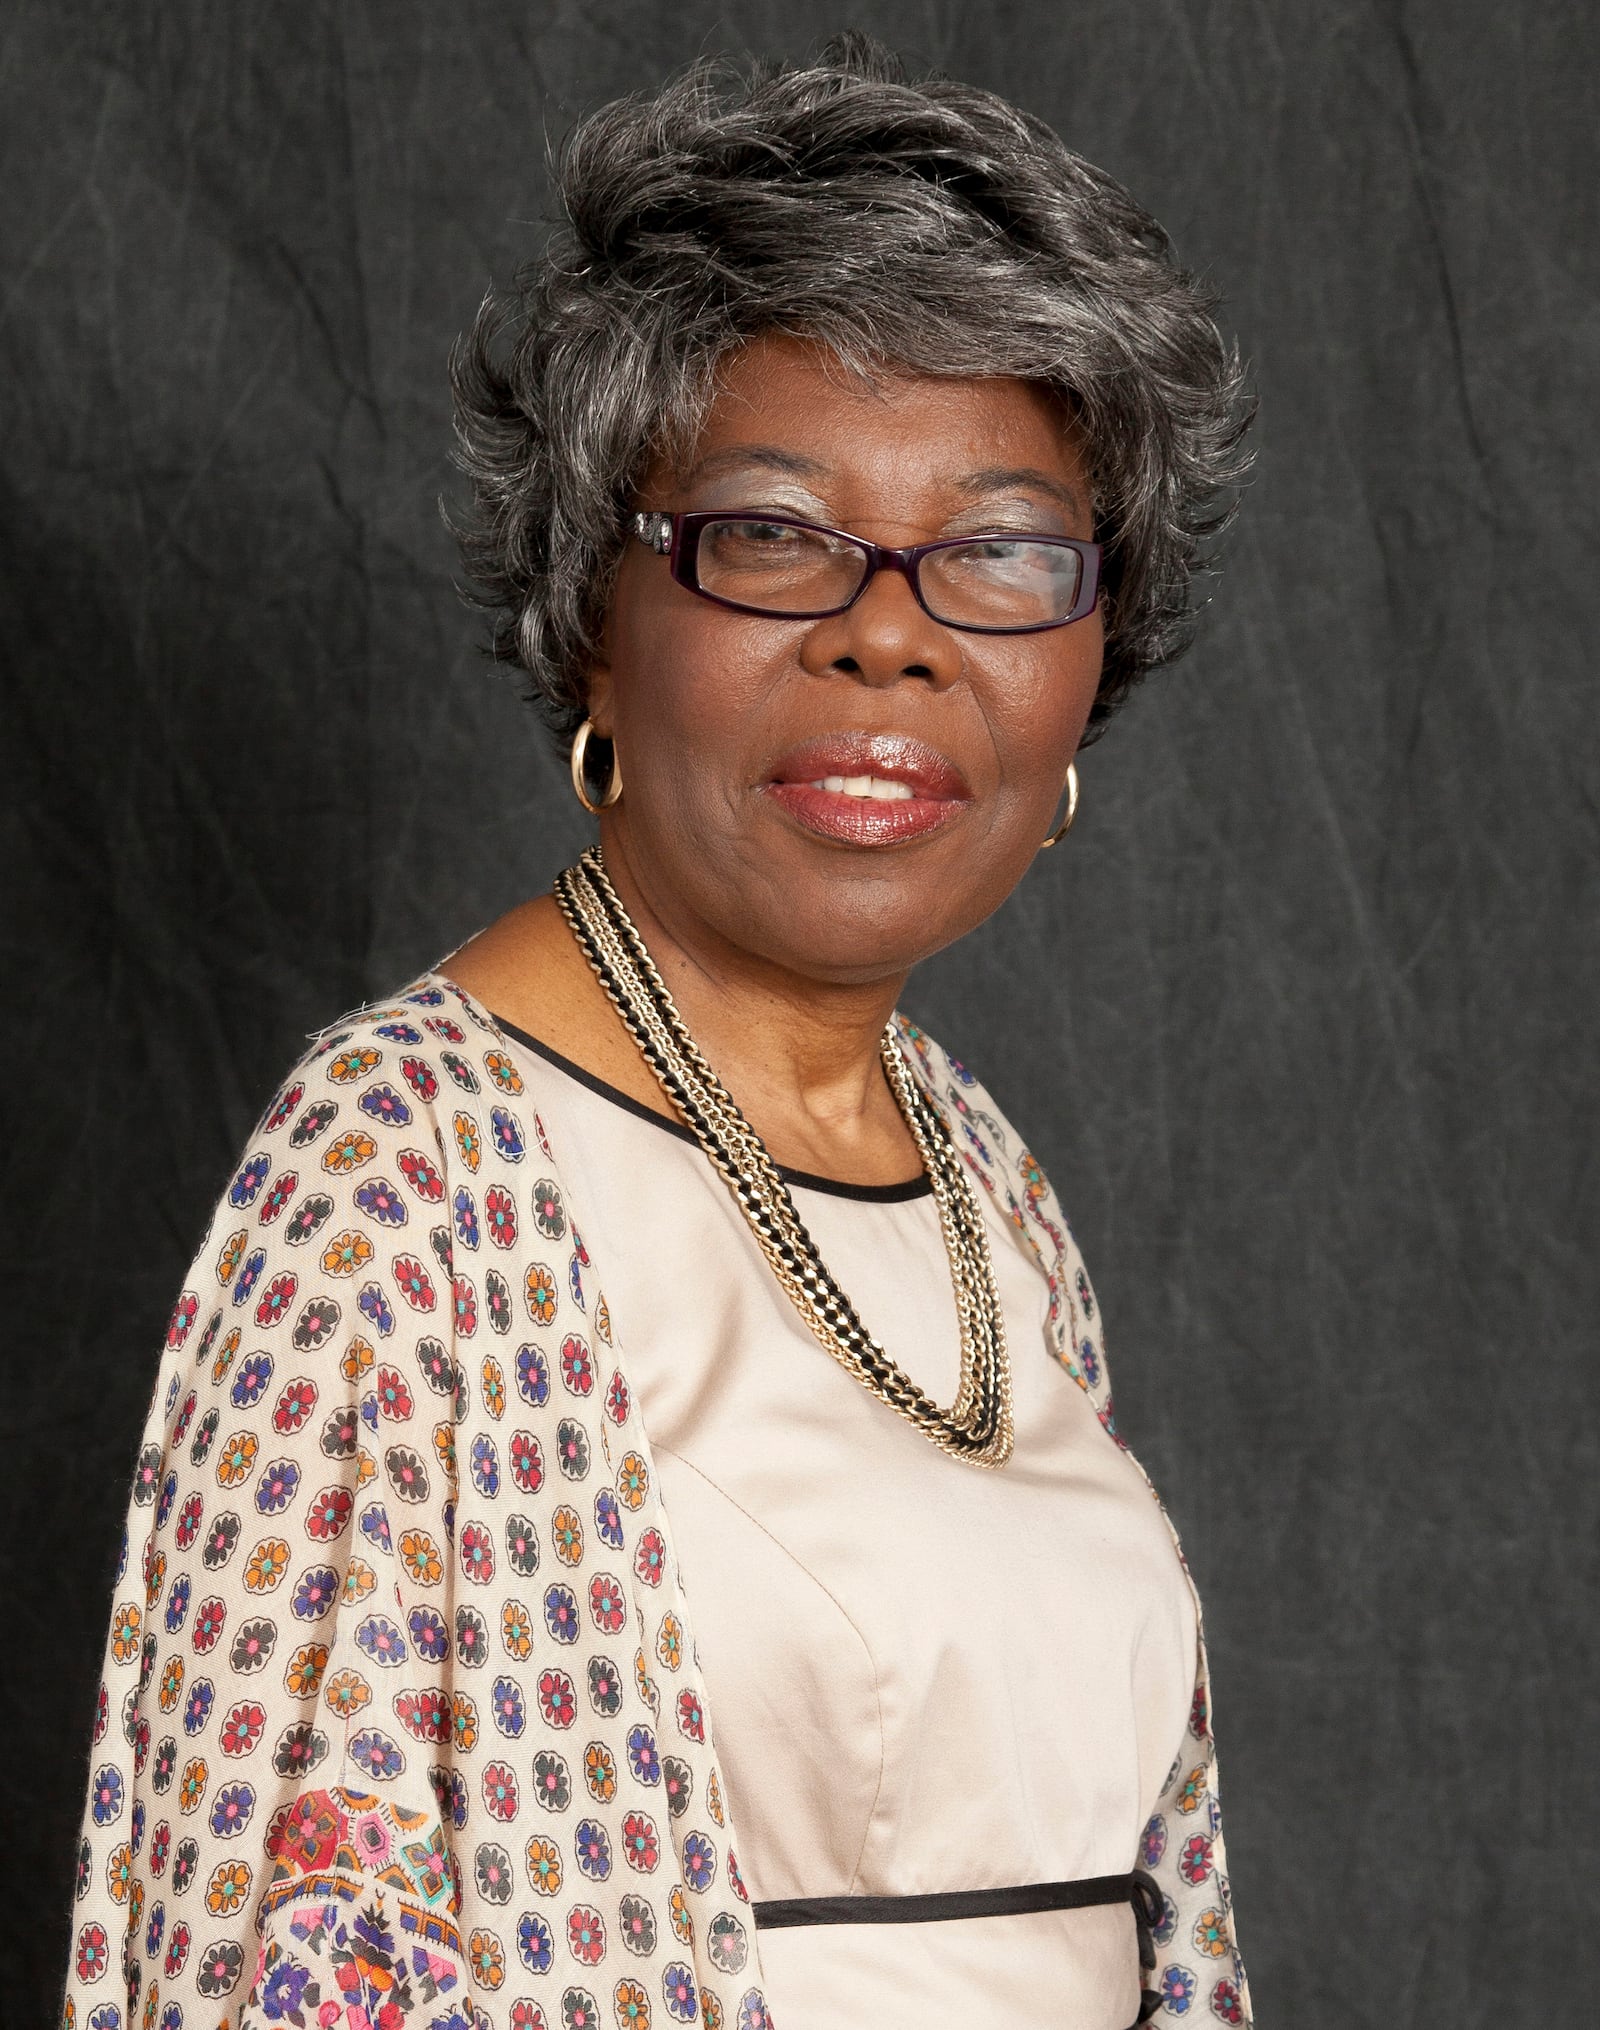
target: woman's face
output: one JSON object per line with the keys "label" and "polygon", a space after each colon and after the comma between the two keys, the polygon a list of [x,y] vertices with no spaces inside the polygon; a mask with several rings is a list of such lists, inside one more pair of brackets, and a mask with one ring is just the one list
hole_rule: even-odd
{"label": "woman's face", "polygon": [[[890,978],[966,933],[995,910],[1027,870],[1050,826],[1098,684],[1104,643],[1100,614],[1031,635],[983,635],[945,627],[925,613],[901,574],[881,571],[847,612],[807,621],[723,610],[672,580],[666,559],[629,539],[588,695],[596,732],[613,738],[625,788],[600,825],[607,854],[622,861],[658,918],[690,950],[716,939],[807,979],[844,983]],[[756,510],[810,519],[893,547],[993,531],[1091,537],[1091,506],[1083,467],[1055,399],[1022,380],[891,377],[869,385],[846,375],[829,355],[798,341],[771,337],[753,342],[732,361],[687,469],[652,469],[634,505],[650,510]],[[909,787],[872,798],[811,785],[866,776]]]}

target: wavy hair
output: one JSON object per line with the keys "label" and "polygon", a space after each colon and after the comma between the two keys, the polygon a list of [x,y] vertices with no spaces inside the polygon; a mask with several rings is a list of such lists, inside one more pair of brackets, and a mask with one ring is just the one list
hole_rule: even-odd
{"label": "wavy hair", "polygon": [[501,296],[491,292],[451,358],[459,463],[471,480],[471,505],[453,519],[472,597],[493,615],[492,654],[528,672],[532,697],[563,742],[584,715],[584,683],[625,539],[629,499],[656,455],[679,456],[692,446],[729,354],[762,332],[804,337],[864,374],[895,367],[938,376],[1015,376],[1053,387],[1065,401],[1087,458],[1105,564],[1107,651],[1090,727],[1105,720],[1143,673],[1174,658],[1192,639],[1207,543],[1228,521],[1248,463],[1241,441],[1251,413],[1237,351],[1218,332],[1207,292],[1177,266],[1167,235],[1113,179],[1069,151],[1047,125],[991,93],[935,75],[914,79],[883,46],[855,34],[835,38],[810,63],[698,61],[657,92],[607,104],[574,127],[552,165],[561,214],[543,251]]}

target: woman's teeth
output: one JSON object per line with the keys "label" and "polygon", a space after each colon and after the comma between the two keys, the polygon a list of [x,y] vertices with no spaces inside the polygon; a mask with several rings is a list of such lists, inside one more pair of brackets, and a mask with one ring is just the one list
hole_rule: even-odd
{"label": "woman's teeth", "polygon": [[904,782],[887,780],[868,775],[848,777],[833,775],[812,782],[809,786],[833,793],[885,801],[912,800],[915,793],[911,785]]}

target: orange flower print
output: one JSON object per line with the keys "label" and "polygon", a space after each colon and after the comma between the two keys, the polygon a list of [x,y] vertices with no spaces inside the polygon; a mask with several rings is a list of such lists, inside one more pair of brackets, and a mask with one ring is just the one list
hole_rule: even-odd
{"label": "orange flower print", "polygon": [[348,1174],[371,1160],[376,1154],[376,1144],[371,1137],[358,1129],[347,1130],[333,1141],[322,1157],[322,1167],[330,1173]]}
{"label": "orange flower print", "polygon": [[364,1268],[373,1259],[375,1251],[370,1240],[358,1230],[347,1230],[335,1236],[325,1249],[321,1258],[321,1266],[328,1274],[341,1277],[353,1275]]}

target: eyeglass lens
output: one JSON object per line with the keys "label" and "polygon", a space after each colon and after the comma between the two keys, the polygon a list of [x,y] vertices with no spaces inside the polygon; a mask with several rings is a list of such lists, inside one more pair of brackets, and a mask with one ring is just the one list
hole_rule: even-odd
{"label": "eyeglass lens", "polygon": [[[701,532],[696,562],[696,577],[702,592],[778,616],[805,617],[845,606],[860,590],[868,571],[867,553],[826,531],[752,519],[732,518],[709,523]],[[1030,539],[988,536],[956,543],[926,555],[917,566],[919,591],[931,615],[952,625],[1002,629],[1047,624],[1071,612],[1081,581],[1083,559],[1072,549]]]}

